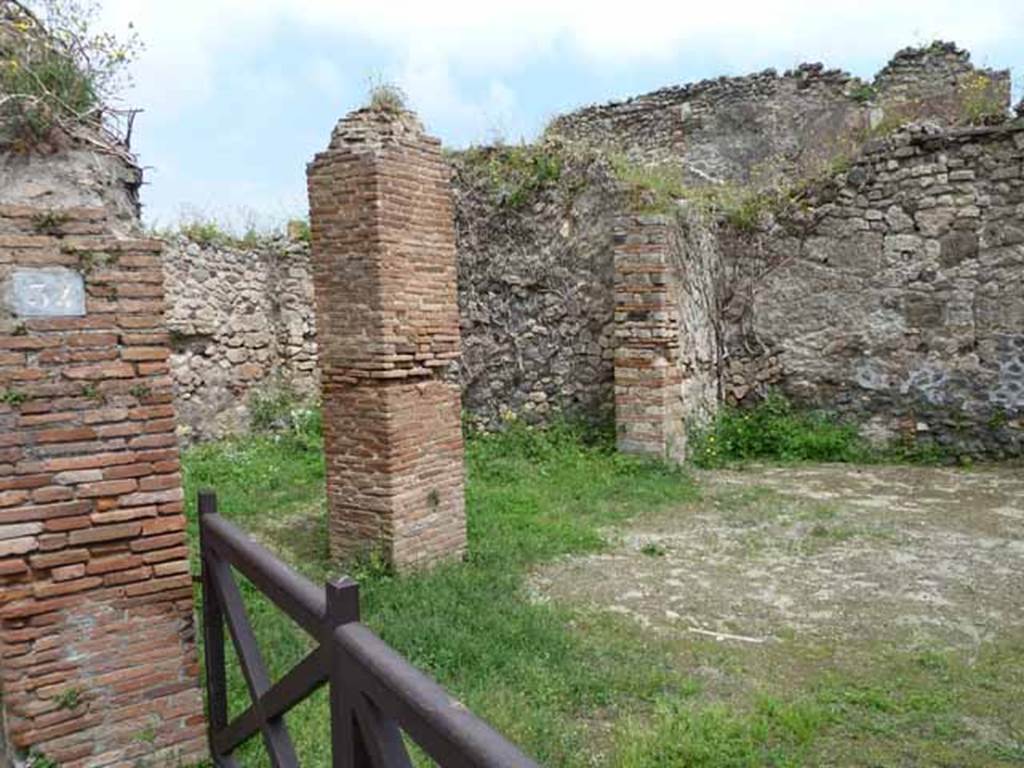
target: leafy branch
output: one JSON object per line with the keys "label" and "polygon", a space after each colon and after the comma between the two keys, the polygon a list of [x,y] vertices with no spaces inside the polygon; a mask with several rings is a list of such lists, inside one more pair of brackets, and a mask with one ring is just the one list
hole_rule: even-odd
{"label": "leafy branch", "polygon": [[117,153],[126,153],[132,122],[138,110],[117,107],[119,93],[130,84],[129,66],[141,50],[141,43],[131,26],[126,39],[93,29],[99,7],[91,0],[0,0],[0,142],[24,151],[46,146],[59,146],[71,139],[77,139]]}

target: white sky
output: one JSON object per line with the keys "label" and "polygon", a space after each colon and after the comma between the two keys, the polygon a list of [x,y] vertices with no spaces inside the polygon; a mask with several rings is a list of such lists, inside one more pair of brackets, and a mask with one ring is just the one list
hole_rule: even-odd
{"label": "white sky", "polygon": [[[627,94],[638,81],[656,87],[719,74],[740,74],[772,65],[781,70],[803,61],[820,61],[868,76],[901,47],[949,38],[972,50],[976,63],[1003,68],[1024,63],[1024,0],[888,0],[737,2],[530,0],[512,2],[293,0],[104,0],[104,20],[116,31],[132,20],[148,47],[135,69],[137,86],[130,99],[147,110],[139,130],[152,132],[142,160],[185,173],[189,143],[204,140],[184,127],[175,133],[165,129],[222,109],[226,120],[243,113],[253,121],[254,100],[270,115],[262,141],[272,140],[273,113],[290,105],[306,107],[298,91],[319,91],[337,112],[356,106],[370,74],[399,82],[430,129],[452,144],[486,139],[488,128],[531,136],[551,113],[578,105],[578,93],[600,101]],[[261,211],[276,188],[285,207],[300,205],[301,166],[293,179],[262,177],[228,164],[221,171],[225,189],[256,196],[251,205]],[[176,181],[152,195],[163,216],[176,204],[198,203],[191,188]],[[316,123],[324,142],[330,128]],[[597,96],[597,82],[608,89],[606,96]],[[236,98],[249,100],[244,109],[233,102]],[[231,66],[244,61],[242,72]]]}

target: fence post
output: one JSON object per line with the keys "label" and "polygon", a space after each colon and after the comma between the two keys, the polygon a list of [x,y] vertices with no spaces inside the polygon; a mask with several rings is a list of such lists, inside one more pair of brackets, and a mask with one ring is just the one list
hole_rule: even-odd
{"label": "fence post", "polygon": [[326,601],[325,623],[322,644],[327,650],[332,743],[332,768],[359,768],[366,764],[365,751],[356,748],[356,734],[352,704],[347,698],[341,668],[341,660],[335,652],[334,630],[341,625],[360,620],[358,584],[346,576],[325,585]]}
{"label": "fence post", "polygon": [[206,517],[217,513],[217,495],[211,490],[201,490],[198,497],[203,606],[203,630],[208,702],[208,733],[211,757],[215,765],[220,765],[219,755],[215,745],[216,736],[228,725],[227,693],[223,614],[212,580],[212,561],[216,557],[205,535],[203,522]]}

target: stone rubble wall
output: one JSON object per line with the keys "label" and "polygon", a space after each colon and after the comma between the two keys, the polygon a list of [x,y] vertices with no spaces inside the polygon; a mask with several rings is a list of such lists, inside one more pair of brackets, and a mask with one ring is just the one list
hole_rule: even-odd
{"label": "stone rubble wall", "polygon": [[474,166],[456,157],[453,183],[459,274],[459,299],[463,344],[461,376],[464,408],[475,423],[492,428],[512,415],[534,422],[561,415],[601,419],[611,415],[613,376],[613,226],[622,204],[621,193],[606,165],[586,159],[567,163],[557,184],[546,186],[518,209],[494,199],[489,181],[475,173]]}
{"label": "stone rubble wall", "polygon": [[199,245],[179,236],[168,243],[163,259],[172,350],[171,364],[183,439],[209,439],[243,431],[248,427],[250,397],[257,391],[289,385],[299,395],[315,396],[319,389],[312,275],[307,244],[280,238],[260,242],[250,247]]}
{"label": "stone rubble wall", "polygon": [[952,126],[977,111],[1010,111],[1010,72],[974,68],[968,53],[949,43],[935,43],[927,47],[901,50],[870,84],[837,69],[826,69],[820,64],[806,64],[780,75],[773,69],[743,77],[726,77],[663,89],[620,102],[587,107],[556,118],[548,128],[547,134],[625,154],[632,160],[648,163],[676,162],[682,165],[691,184],[727,182],[773,185],[780,176],[805,176],[826,169],[835,157],[851,154],[866,136],[882,124],[926,120]]}
{"label": "stone rubble wall", "polygon": [[[612,228],[620,205],[616,183],[605,165],[591,162],[567,167],[560,184],[544,188],[524,208],[511,208],[494,198],[488,183],[457,157],[451,160],[458,260],[458,296],[463,350],[459,373],[465,412],[478,427],[495,428],[513,415],[535,423],[559,414],[597,419],[610,417],[612,406],[613,350]],[[313,286],[308,244],[281,237],[249,247],[195,244],[180,236],[167,244],[164,263],[172,348],[171,366],[183,439],[211,439],[244,431],[248,427],[252,394],[286,384],[301,395],[319,393]]]}
{"label": "stone rubble wall", "polygon": [[727,232],[721,236],[727,290],[723,309],[727,369],[725,379],[728,400],[744,401],[763,393],[768,385],[778,386],[797,401],[851,415],[877,440],[927,440],[977,453],[1020,455],[1024,444],[1024,120],[1002,126],[944,131],[921,125],[869,145],[848,171],[813,192],[804,211],[780,216],[771,227],[755,234]]}

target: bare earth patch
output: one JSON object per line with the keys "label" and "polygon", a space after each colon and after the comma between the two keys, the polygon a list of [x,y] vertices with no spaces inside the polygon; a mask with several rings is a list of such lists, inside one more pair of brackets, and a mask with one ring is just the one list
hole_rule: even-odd
{"label": "bare earth patch", "polygon": [[700,631],[741,637],[758,642],[801,636],[859,639],[920,639],[969,648],[1024,627],[1024,469],[1017,467],[971,470],[910,467],[813,466],[809,467],[766,467],[704,474],[705,499],[692,507],[639,521],[632,530],[612,533],[618,544],[606,553],[559,561],[538,572],[531,582],[538,594],[588,604],[633,617],[641,624],[672,632]]}
{"label": "bare earth patch", "polygon": [[815,703],[828,721],[798,763],[809,765],[1024,765],[1024,467],[1006,465],[967,469],[894,466],[817,465],[788,467],[762,466],[701,474],[701,501],[634,521],[629,528],[607,532],[611,545],[605,552],[551,562],[530,575],[531,597],[626,617],[668,646],[679,671],[694,680],[697,691],[690,706],[724,705],[732,712],[755,711],[763,697]]}

